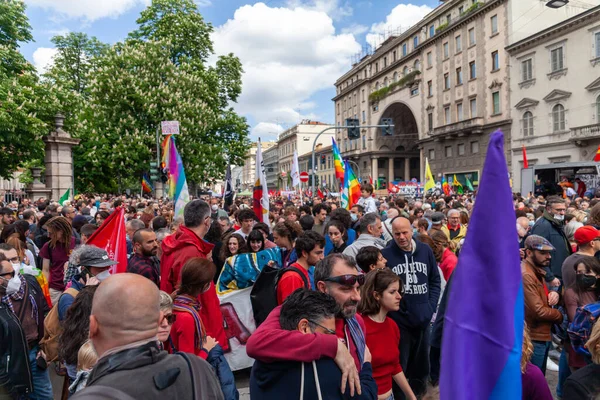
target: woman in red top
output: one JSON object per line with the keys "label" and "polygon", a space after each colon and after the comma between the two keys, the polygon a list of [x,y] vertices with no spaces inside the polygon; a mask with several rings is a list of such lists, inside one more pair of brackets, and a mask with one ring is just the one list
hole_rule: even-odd
{"label": "woman in red top", "polygon": [[209,289],[216,269],[215,265],[209,260],[197,257],[188,260],[181,269],[181,281],[179,289],[174,293],[173,312],[176,317],[171,329],[171,337],[174,350],[194,354],[206,360],[210,351],[214,348],[217,343],[214,338],[207,336],[205,327],[200,316],[200,304],[197,297]]}
{"label": "woman in red top", "polygon": [[433,251],[437,262],[445,280],[448,281],[457,264],[457,258],[453,251],[453,247],[454,245],[442,231],[433,231],[430,236],[434,244]]}
{"label": "woman in red top", "polygon": [[403,287],[401,279],[388,268],[372,270],[367,274],[365,283],[361,289],[361,298],[358,309],[363,317],[366,328],[366,343],[372,356],[373,377],[378,385],[378,400],[393,400],[392,385],[392,380],[396,382],[408,400],[417,400],[409,384],[401,367],[399,350],[400,332],[396,323],[387,316],[387,312],[399,310]]}

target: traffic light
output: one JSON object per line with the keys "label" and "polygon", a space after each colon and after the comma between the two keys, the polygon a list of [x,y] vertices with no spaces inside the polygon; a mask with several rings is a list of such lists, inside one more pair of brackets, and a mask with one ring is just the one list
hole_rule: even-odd
{"label": "traffic light", "polygon": [[360,137],[360,133],[359,120],[357,119],[349,118],[347,119],[346,120],[346,124],[348,131],[348,138],[351,139],[359,139]]}
{"label": "traffic light", "polygon": [[381,128],[382,135],[385,136],[389,136],[393,135],[393,129],[391,125],[393,125],[393,120],[390,118],[382,118],[381,121],[381,125],[386,125],[386,126]]}
{"label": "traffic light", "polygon": [[158,176],[158,166],[157,162],[150,162],[150,180],[154,182],[154,181],[158,181],[159,177]]}

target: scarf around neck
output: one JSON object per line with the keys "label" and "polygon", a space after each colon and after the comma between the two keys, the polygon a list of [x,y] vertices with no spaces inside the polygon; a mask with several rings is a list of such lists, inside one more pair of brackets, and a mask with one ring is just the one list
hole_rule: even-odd
{"label": "scarf around neck", "polygon": [[206,331],[203,323],[199,313],[201,306],[197,299],[191,297],[187,295],[178,295],[174,298],[173,311],[186,312],[192,316],[194,320],[196,333],[195,338],[195,344],[196,348],[201,349],[206,339]]}
{"label": "scarf around neck", "polygon": [[[15,314],[14,307],[12,301],[20,301],[24,299],[25,295],[25,289],[26,281],[24,277],[20,275],[21,284],[19,290],[15,293],[8,295],[7,294],[2,297],[2,303],[6,304],[10,309]],[[37,325],[38,319],[38,308],[34,298],[28,290],[28,295],[32,308],[32,317]],[[26,303],[24,301],[21,307],[26,307]],[[24,321],[20,321],[21,323]]]}

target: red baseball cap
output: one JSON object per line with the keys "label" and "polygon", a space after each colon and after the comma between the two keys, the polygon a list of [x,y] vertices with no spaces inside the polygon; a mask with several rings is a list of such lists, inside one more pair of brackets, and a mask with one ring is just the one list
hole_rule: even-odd
{"label": "red baseball cap", "polygon": [[574,238],[577,244],[581,245],[589,243],[596,238],[600,237],[600,231],[593,227],[588,225],[589,226],[584,226],[577,229],[574,234]]}

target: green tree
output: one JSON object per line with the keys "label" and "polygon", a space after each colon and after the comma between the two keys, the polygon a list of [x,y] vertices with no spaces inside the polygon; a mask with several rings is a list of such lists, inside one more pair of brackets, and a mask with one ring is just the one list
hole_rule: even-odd
{"label": "green tree", "polygon": [[40,139],[50,130],[47,122],[52,120],[53,116],[59,109],[59,95],[51,90],[50,86],[41,84],[33,66],[27,62],[19,51],[19,43],[32,41],[31,28],[25,12],[25,6],[22,1],[0,0],[0,176],[9,177],[17,168],[24,166],[29,162],[43,159],[44,142]]}
{"label": "green tree", "polygon": [[89,77],[89,97],[75,129],[82,141],[77,151],[76,166],[89,189],[110,177],[122,177],[141,174],[155,157],[155,134],[161,120],[179,120],[181,135],[175,139],[185,165],[188,180],[192,183],[206,183],[223,176],[229,159],[234,163],[241,163],[248,147],[248,126],[245,119],[236,114],[229,104],[236,101],[241,91],[242,66],[238,58],[231,54],[219,57],[214,66],[208,65],[208,58],[213,52],[210,36],[213,27],[206,23],[191,0],[155,0],[141,15],[137,22],[139,26],[124,43],[118,43],[98,59],[98,66]]}

